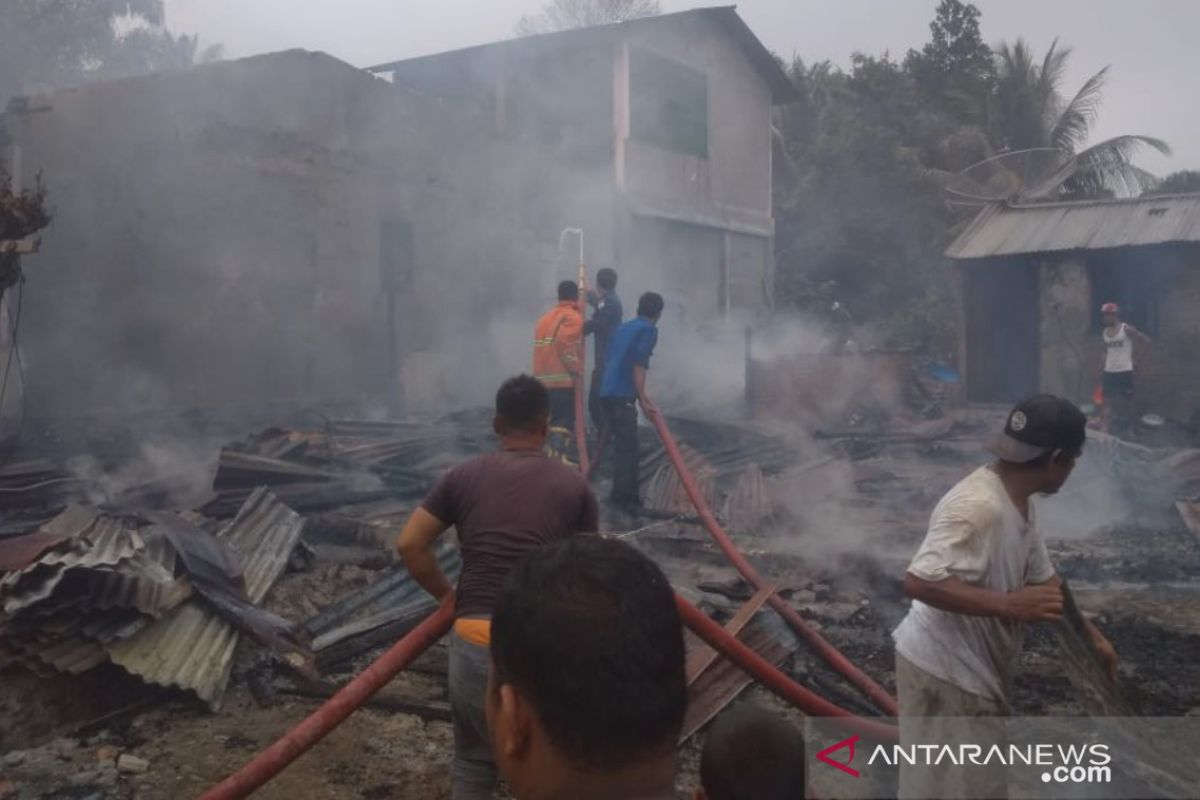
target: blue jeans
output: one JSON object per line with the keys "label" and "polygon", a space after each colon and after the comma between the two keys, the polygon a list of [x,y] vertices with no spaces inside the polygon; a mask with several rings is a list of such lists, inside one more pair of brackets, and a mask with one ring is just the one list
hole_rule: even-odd
{"label": "blue jeans", "polygon": [[486,691],[490,657],[488,648],[467,642],[454,632],[449,633],[449,691],[455,747],[451,770],[453,800],[491,800],[498,777],[498,771],[493,758],[485,711]]}

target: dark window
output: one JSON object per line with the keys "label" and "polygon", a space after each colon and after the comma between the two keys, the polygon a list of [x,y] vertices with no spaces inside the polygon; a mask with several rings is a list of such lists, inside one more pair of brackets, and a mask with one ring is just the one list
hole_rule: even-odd
{"label": "dark window", "polygon": [[662,148],[703,158],[708,158],[708,84],[706,74],[640,48],[630,50],[630,124],[633,137]]}
{"label": "dark window", "polygon": [[1123,250],[1089,256],[1088,263],[1092,294],[1092,319],[1094,331],[1098,332],[1103,326],[1101,307],[1104,303],[1115,302],[1120,306],[1122,319],[1151,336],[1158,335],[1163,266],[1157,249],[1130,248]]}
{"label": "dark window", "polygon": [[402,293],[410,287],[413,275],[413,233],[411,224],[403,218],[385,218],[380,220],[379,235],[379,256],[381,287],[385,293]]}

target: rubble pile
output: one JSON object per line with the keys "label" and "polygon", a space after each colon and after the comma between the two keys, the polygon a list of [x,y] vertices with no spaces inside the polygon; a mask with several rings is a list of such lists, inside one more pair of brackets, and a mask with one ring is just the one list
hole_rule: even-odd
{"label": "rubble pile", "polygon": [[0,668],[16,663],[38,674],[66,673],[77,674],[110,662],[149,683],[187,690],[215,708],[219,707],[229,676],[233,653],[242,628],[269,638],[274,623],[253,610],[282,573],[299,538],[304,521],[263,488],[250,495],[234,519],[216,529],[200,515],[152,513],[143,519],[112,516],[84,506],[73,506],[31,534],[5,539],[0,550],[7,570],[0,581]]}
{"label": "rubble pile", "polygon": [[31,534],[5,542],[6,572],[0,580],[0,667],[14,661],[41,675],[57,671],[79,674],[111,659],[106,647],[133,636],[192,596],[192,587],[185,577],[176,572],[177,558],[174,549],[161,533],[139,530],[131,523],[82,506],[73,506]]}
{"label": "rubble pile", "polygon": [[[271,428],[220,449],[208,498],[183,511],[156,491],[126,490],[110,503],[81,504],[85,487],[65,469],[47,461],[28,461],[0,471],[5,522],[0,526],[0,668],[39,675],[46,684],[118,669],[140,680],[131,685],[156,698],[159,726],[199,726],[197,707],[227,715],[280,715],[290,725],[423,619],[435,605],[390,552],[397,529],[446,468],[494,447],[489,412],[477,409],[422,423],[328,420],[311,431]],[[672,418],[684,456],[708,501],[779,594],[857,663],[886,683],[892,669],[891,630],[905,610],[899,579],[937,496],[980,460],[979,431],[995,422],[961,415],[931,420],[856,420],[799,442],[766,423],[734,424]],[[711,544],[655,435],[642,436],[642,491],[650,519],[633,530],[612,530],[628,520],[603,518],[601,527],[653,553],[677,589],[765,659],[842,706],[869,715],[873,710],[841,677],[805,648]],[[1130,584],[1160,574],[1185,598],[1196,584],[1184,574],[1200,555],[1200,541],[1176,523],[1184,537],[1167,532],[1139,540],[1150,549],[1176,548],[1161,563],[1128,553],[1116,532],[1110,555],[1093,540],[1050,543],[1086,614],[1112,605],[1106,577],[1121,577],[1121,592],[1150,608],[1162,598],[1129,594]],[[1176,613],[1159,629],[1120,615],[1104,620],[1132,671],[1151,679],[1131,695],[1138,709],[1175,714],[1190,708],[1146,642],[1159,641],[1174,651],[1198,639]],[[1155,450],[1095,436],[1077,476],[1083,485],[1097,476],[1156,475],[1173,500],[1192,497],[1194,452]],[[687,739],[753,684],[745,674],[689,635]],[[1081,713],[1065,665],[1087,663],[1077,640],[1035,636],[1026,669],[1044,679],[1017,688],[1021,708]],[[447,650],[436,645],[367,707],[439,723],[447,721]],[[173,756],[170,748],[136,749],[129,757],[150,760],[146,774],[122,773],[109,760],[47,784],[40,770],[41,749],[23,749],[22,764],[7,771],[27,790],[66,791],[70,786],[153,785]],[[245,753],[231,753],[186,786],[199,792],[279,733],[281,722]],[[440,567],[454,581],[462,567],[452,538],[437,549]],[[1185,690],[1199,678],[1193,666],[1171,666]],[[593,479],[601,496],[608,465],[601,459]],[[1185,520],[1200,519],[1192,501],[1180,501]]]}

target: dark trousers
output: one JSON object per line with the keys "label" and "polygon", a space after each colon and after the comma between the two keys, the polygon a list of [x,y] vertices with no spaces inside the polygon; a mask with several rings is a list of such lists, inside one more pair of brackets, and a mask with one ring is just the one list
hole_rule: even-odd
{"label": "dark trousers", "polygon": [[578,463],[577,449],[574,436],[575,416],[575,388],[548,388],[550,410],[549,433],[547,444],[547,453],[570,464]]}
{"label": "dark trousers", "polygon": [[597,431],[606,431],[607,426],[605,417],[604,404],[600,397],[600,390],[603,374],[603,364],[597,364],[594,368],[591,379],[588,401],[588,412]]}
{"label": "dark trousers", "polygon": [[573,433],[575,422],[575,388],[548,388],[550,412],[549,424],[552,432],[557,428]]}
{"label": "dark trousers", "polygon": [[640,503],[639,492],[639,455],[636,401],[632,398],[603,397],[606,421],[612,436],[613,471],[612,502],[619,504],[636,504]]}

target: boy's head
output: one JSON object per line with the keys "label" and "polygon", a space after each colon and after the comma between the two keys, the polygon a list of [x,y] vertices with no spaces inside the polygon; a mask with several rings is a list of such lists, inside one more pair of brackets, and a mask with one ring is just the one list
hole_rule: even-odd
{"label": "boy's head", "polygon": [[504,438],[517,436],[544,439],[548,431],[549,408],[548,392],[542,383],[529,375],[524,374],[505,380],[496,393],[493,428],[496,433]]}
{"label": "boy's head", "polygon": [[579,296],[577,283],[573,281],[563,281],[558,285],[557,294],[559,301],[577,301]]}
{"label": "boy's head", "polygon": [[673,774],[674,754],[687,702],[682,629],[671,587],[657,565],[629,545],[591,535],[577,535],[531,552],[513,569],[497,601],[491,623],[491,667],[486,707],[494,757],[516,797],[538,796],[565,780],[578,784],[642,771]]}
{"label": "boy's head", "polygon": [[645,292],[639,299],[637,312],[638,316],[656,322],[660,318],[665,304],[662,295],[655,292]]}
{"label": "boy's head", "polygon": [[1087,419],[1080,409],[1068,400],[1053,395],[1041,394],[1029,398],[1016,405],[1009,414],[1003,433],[996,436],[988,444],[989,451],[1004,463],[1018,466],[1036,478],[1038,492],[1052,494],[1060,490],[1072,472],[1085,444]]}
{"label": "boy's head", "polygon": [[617,281],[617,274],[615,270],[606,267],[600,269],[596,274],[596,281],[598,288],[606,293],[611,292],[616,289]]}
{"label": "boy's head", "polygon": [[741,704],[722,714],[712,725],[705,741],[700,764],[701,788],[696,792],[695,800],[802,800],[805,795],[805,746],[803,738],[796,728],[777,715],[753,704]]}

